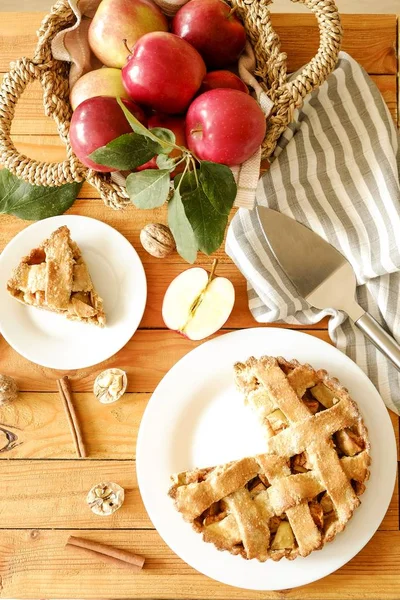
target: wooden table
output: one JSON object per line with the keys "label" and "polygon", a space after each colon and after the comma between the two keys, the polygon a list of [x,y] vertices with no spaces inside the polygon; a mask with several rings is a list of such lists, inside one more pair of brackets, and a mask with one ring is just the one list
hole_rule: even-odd
{"label": "wooden table", "polygon": [[[149,598],[156,599],[310,598],[400,598],[400,542],[398,496],[397,487],[387,514],[374,538],[350,563],[329,577],[307,587],[276,593],[254,593],[222,585],[194,571],[170,550],[155,531],[142,503],[135,474],[135,448],[139,423],[149,397],[164,374],[184,355],[197,345],[165,329],[161,317],[162,297],[170,280],[187,267],[176,253],[162,261],[145,254],[139,242],[139,232],[146,222],[166,221],[164,210],[115,212],[106,208],[89,185],[84,185],[79,198],[70,212],[100,219],[115,227],[134,245],[143,260],[148,281],[148,302],[139,330],[119,354],[97,367],[69,373],[72,379],[76,408],[88,449],[89,459],[77,460],[55,383],[61,373],[36,366],[21,357],[0,338],[0,372],[15,376],[22,394],[12,405],[0,409],[0,598]],[[363,64],[382,92],[394,118],[397,113],[396,90],[396,16],[357,16],[343,17],[345,32],[344,48]],[[58,160],[64,156],[64,150],[56,135],[53,122],[42,116],[40,88],[32,84],[18,107],[13,132],[19,148],[26,153],[45,160]],[[12,58],[31,55],[42,14],[2,13],[0,44],[0,71],[5,73]],[[304,15],[275,15],[274,20],[290,58],[289,67],[294,70],[307,61],[317,48],[318,36],[313,16]],[[104,566],[102,562],[63,546],[71,533],[118,546],[147,556],[146,568],[138,574],[123,568]],[[92,485],[103,480],[114,480],[126,489],[126,500],[122,509],[109,518],[102,519],[92,514],[85,504],[85,496]],[[129,373],[129,393],[115,405],[101,406],[91,392],[95,375],[104,367],[119,366]],[[232,279],[237,295],[235,307],[224,331],[255,326],[247,306],[245,280],[221,249],[219,273]],[[0,250],[28,223],[16,218],[0,215]],[[330,342],[324,322],[305,332]],[[6,431],[17,435],[17,444],[7,448]],[[199,264],[209,267],[211,259],[200,255]],[[391,415],[398,439],[399,419]]]}

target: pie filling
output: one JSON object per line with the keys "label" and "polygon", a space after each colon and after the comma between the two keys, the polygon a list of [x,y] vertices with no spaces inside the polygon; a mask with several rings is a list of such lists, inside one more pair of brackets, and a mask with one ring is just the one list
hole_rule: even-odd
{"label": "pie filling", "polygon": [[294,560],[298,555],[305,556],[320,548],[342,530],[360,502],[358,498],[365,490],[364,482],[369,476],[369,444],[366,430],[355,404],[337,380],[330,378],[325,371],[316,371],[308,365],[300,365],[296,361],[288,362],[281,358],[264,357],[258,361],[252,358],[246,363],[235,365],[236,383],[245,396],[245,400],[259,415],[267,440],[267,453],[217,467],[182,473],[172,477],[173,485],[169,492],[177,508],[206,542],[212,542],[219,549],[250,558],[280,560],[283,556]]}

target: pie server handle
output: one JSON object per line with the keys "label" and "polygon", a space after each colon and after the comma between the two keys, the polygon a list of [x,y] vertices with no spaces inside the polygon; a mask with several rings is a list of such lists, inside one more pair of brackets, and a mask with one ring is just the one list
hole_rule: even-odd
{"label": "pie server handle", "polygon": [[381,326],[369,313],[365,312],[361,317],[354,321],[356,325],[373,344],[391,361],[396,368],[400,371],[400,347],[393,337],[386,332]]}

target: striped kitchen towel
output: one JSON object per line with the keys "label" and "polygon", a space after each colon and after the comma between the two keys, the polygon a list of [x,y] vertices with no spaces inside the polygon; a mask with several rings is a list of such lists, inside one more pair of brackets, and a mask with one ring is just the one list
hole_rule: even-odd
{"label": "striped kitchen towel", "polygon": [[[362,67],[348,55],[342,52],[335,70],[321,87],[308,96],[302,108],[295,112],[293,121],[281,137],[272,159],[269,171],[260,179],[257,190],[257,202],[290,216],[321,235],[347,257],[356,272],[358,284],[357,292],[358,302],[400,341],[400,190],[399,181],[400,159],[398,133],[381,94]],[[226,250],[248,281],[249,308],[257,322],[282,322],[307,325],[316,323],[329,314],[329,333],[334,343],[360,366],[377,387],[388,408],[400,414],[400,374],[363,335],[343,313],[332,309],[320,310],[312,308],[301,298],[280,268],[263,237],[254,211],[240,209],[233,219],[228,232]]]}

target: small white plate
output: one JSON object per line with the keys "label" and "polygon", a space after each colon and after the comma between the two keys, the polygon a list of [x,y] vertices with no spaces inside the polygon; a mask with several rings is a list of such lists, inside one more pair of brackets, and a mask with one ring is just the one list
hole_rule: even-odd
{"label": "small white plate", "polygon": [[[255,590],[281,590],[310,583],[335,571],[356,555],[372,537],[384,517],[393,493],[397,468],[396,445],[392,426],[387,410],[374,386],[356,364],[335,348],[315,337],[295,331],[272,328],[255,328],[230,333],[207,342],[189,353],[170,370],[160,383],[150,400],[141,423],[137,445],[137,475],[143,500],[152,522],[171,549],[190,565],[211,578],[230,585]],[[234,387],[232,366],[235,362],[247,359],[250,355],[259,356],[266,355],[283,356],[288,359],[296,358],[302,363],[309,363],[316,368],[324,368],[346,386],[359,407],[369,431],[372,461],[371,476],[359,507],[343,532],[321,550],[305,558],[287,561],[261,563],[217,551],[212,544],[204,543],[200,537],[173,507],[173,502],[167,495],[172,473],[200,467],[212,466],[249,455],[263,452],[265,448],[261,428],[253,412],[244,406],[243,399]]]}
{"label": "small white plate", "polygon": [[[132,245],[117,231],[103,222],[88,217],[63,215],[39,221],[27,227],[12,239],[0,256],[0,331],[8,343],[25,358],[42,366],[62,370],[69,370],[89,367],[105,360],[121,349],[133,335],[139,324],[145,308],[147,292],[145,272],[139,257]],[[103,299],[107,321],[106,328],[67,320],[64,316],[26,306],[13,299],[6,290],[7,281],[23,256],[39,245],[54,231],[64,224],[70,229],[72,239],[79,245],[90,272],[95,288]]]}

